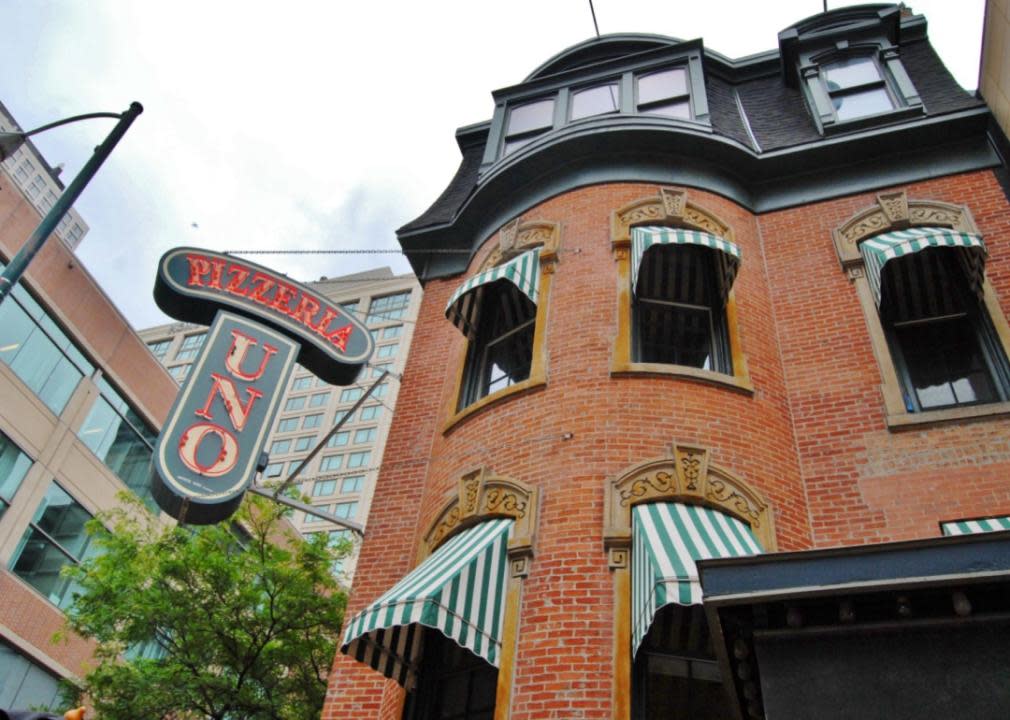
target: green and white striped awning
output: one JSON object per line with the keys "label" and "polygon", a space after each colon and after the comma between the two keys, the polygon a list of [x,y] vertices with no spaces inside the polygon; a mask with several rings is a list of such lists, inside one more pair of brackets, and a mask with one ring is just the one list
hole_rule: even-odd
{"label": "green and white striped awning", "polygon": [[982,238],[978,235],[960,232],[940,227],[918,227],[881,234],[862,242],[859,248],[865,264],[866,276],[878,308],[881,302],[881,282],[884,265],[891,260],[916,253],[927,248],[938,247],[960,248],[961,257],[974,293],[979,294],[982,287],[986,249]]}
{"label": "green and white striped awning", "polygon": [[637,292],[640,272],[647,252],[653,247],[663,245],[694,245],[706,247],[718,251],[718,258],[720,293],[724,301],[732,286],[739,268],[741,257],[740,249],[733,243],[720,237],[699,231],[662,227],[636,227],[631,229],[631,272],[632,290]]}
{"label": "green and white striped awning", "polygon": [[708,508],[678,503],[655,503],[634,506],[632,512],[632,652],[636,653],[658,610],[671,603],[688,606],[702,603],[702,593],[696,564],[697,560],[753,555],[764,552],[748,525],[728,515]]}
{"label": "green and white striped awning", "polygon": [[499,280],[503,280],[513,283],[535,305],[537,304],[540,272],[539,262],[540,247],[521,254],[505,263],[491,268],[470,278],[458,287],[449,299],[445,311],[446,317],[466,335],[470,336],[479,311],[480,299],[478,289]]}
{"label": "green and white striped awning", "polygon": [[941,527],[944,535],[948,536],[974,534],[1010,530],[1010,516],[997,517],[956,521],[942,523]]}
{"label": "green and white striped awning", "polygon": [[515,520],[505,518],[486,521],[464,531],[449,540],[381,597],[347,622],[341,645],[341,651],[370,666],[409,689],[413,687],[422,626],[434,628],[493,665],[499,665],[507,564],[507,546]]}

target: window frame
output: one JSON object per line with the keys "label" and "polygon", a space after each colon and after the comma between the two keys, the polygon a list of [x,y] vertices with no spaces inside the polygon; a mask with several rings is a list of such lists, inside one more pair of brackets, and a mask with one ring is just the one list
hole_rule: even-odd
{"label": "window frame", "polygon": [[[447,397],[444,415],[447,419],[442,429],[443,434],[448,433],[459,422],[491,405],[547,385],[547,364],[546,339],[552,280],[558,261],[557,253],[561,242],[561,223],[547,221],[521,222],[518,218],[501,228],[498,234],[498,243],[485,252],[483,259],[468,275],[473,276],[528,250],[540,247],[540,273],[538,289],[538,301],[535,314],[530,373],[526,380],[492,392],[463,407],[461,399],[465,391],[472,339],[464,337],[457,359],[457,365],[454,389]],[[447,322],[445,332],[460,335],[459,330]]]}
{"label": "window frame", "polygon": [[631,284],[631,228],[637,225],[665,226],[702,231],[735,242],[733,229],[707,209],[690,200],[687,191],[677,188],[662,187],[654,195],[646,196],[614,210],[612,214],[611,239],[612,252],[616,266],[618,327],[612,348],[611,376],[661,375],[708,383],[749,394],[754,392],[749,372],[747,357],[743,350],[738,320],[736,289],[740,281],[739,276],[723,304],[726,348],[730,373],[683,365],[637,361],[635,350],[637,339],[636,299]]}
{"label": "window frame", "polygon": [[[917,226],[947,227],[960,232],[980,234],[968,207],[939,201],[909,199],[903,190],[877,194],[875,203],[858,212],[831,232],[841,267],[854,287],[867,329],[870,343],[880,374],[885,426],[892,431],[908,428],[990,416],[1010,415],[1010,401],[966,405],[919,411],[909,411],[904,400],[899,368],[888,342],[885,329],[868,280],[863,259],[857,246],[864,240],[894,230]],[[1006,358],[1010,358],[1010,326],[986,273],[982,286],[982,308],[986,311],[993,330],[993,339]],[[929,218],[926,223],[914,218]]]}
{"label": "window frame", "polygon": [[[900,60],[899,48],[882,37],[849,45],[841,42],[828,47],[820,46],[800,52],[797,59],[800,82],[808,107],[820,133],[826,135],[855,130],[923,115],[925,111],[921,98]],[[892,102],[891,110],[862,115],[846,119],[840,119],[833,103],[833,94],[829,89],[822,69],[833,63],[868,57],[874,64],[881,79],[875,86],[883,87]],[[841,96],[858,92],[857,88],[841,91]]]}
{"label": "window frame", "polygon": [[[596,121],[611,122],[618,118],[680,124],[710,132],[710,116],[703,65],[704,48],[700,40],[692,40],[634,55],[633,59],[619,58],[599,63],[593,69],[581,68],[534,80],[494,92],[495,108],[481,169],[481,174],[502,161],[525,154],[527,148],[538,145],[540,140],[562,130],[592,123]],[[638,78],[664,70],[685,68],[689,118],[679,118],[651,113],[646,109],[638,111]],[[508,133],[508,125],[512,110],[520,106],[548,99],[554,99],[553,124],[547,128],[521,133]],[[616,82],[618,90],[617,110],[572,119],[573,97],[579,92]],[[506,141],[528,137],[531,141],[506,153]]]}

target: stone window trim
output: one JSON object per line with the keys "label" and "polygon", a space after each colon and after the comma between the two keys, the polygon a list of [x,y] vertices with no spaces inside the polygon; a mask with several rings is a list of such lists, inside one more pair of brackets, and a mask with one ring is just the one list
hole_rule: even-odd
{"label": "stone window trim", "polygon": [[561,237],[560,223],[545,221],[523,221],[516,219],[502,227],[498,233],[498,241],[490,250],[472,274],[477,274],[512,259],[523,252],[540,247],[540,267],[539,296],[536,310],[530,375],[527,379],[489,394],[458,410],[464,388],[467,362],[471,341],[467,339],[458,358],[454,388],[447,398],[444,414],[448,419],[441,430],[444,435],[450,432],[458,423],[490,406],[505,400],[547,386],[546,332],[550,302],[551,281],[556,268]]}
{"label": "stone window trim", "polygon": [[456,489],[446,501],[422,537],[414,564],[419,564],[445,542],[465,529],[494,518],[511,517],[516,522],[507,549],[508,562],[505,606],[494,720],[507,720],[511,715],[511,695],[517,654],[520,611],[524,579],[528,577],[534,552],[540,500],[540,489],[511,478],[498,475],[483,465],[462,473]]}
{"label": "stone window trim", "polygon": [[[635,505],[656,502],[676,502],[709,507],[746,523],[766,552],[777,551],[773,506],[758,490],[731,472],[711,462],[712,450],[706,447],[674,441],[665,454],[624,469],[604,483],[603,548],[614,580],[613,689],[613,720],[630,720],[632,695],[631,598],[632,509]],[[725,679],[734,677],[726,657],[720,657],[720,674]]]}
{"label": "stone window trim", "polygon": [[611,215],[611,245],[617,268],[618,325],[612,348],[611,375],[629,377],[641,375],[670,376],[725,387],[751,396],[754,392],[742,343],[739,329],[735,291],[731,289],[725,304],[726,326],[733,371],[732,375],[687,366],[636,362],[632,360],[632,335],[633,331],[631,273],[631,228],[637,225],[659,225],[697,230],[719,236],[733,243],[734,235],[732,228],[713,213],[689,200],[687,191],[679,188],[663,187],[654,195],[646,196],[614,210]]}
{"label": "stone window trim", "polygon": [[[924,115],[925,109],[920,96],[901,62],[899,49],[884,38],[851,43],[846,40],[838,40],[831,46],[800,52],[798,59],[798,68],[800,83],[819,132],[825,135],[850,131]],[[876,64],[894,107],[889,111],[867,115],[847,120],[839,120],[827,87],[821,75],[821,67],[833,62],[857,58],[870,58]]]}
{"label": "stone window trim", "polygon": [[[866,322],[871,346],[881,377],[881,392],[887,428],[893,431],[904,428],[989,417],[1010,415],[1010,401],[915,412],[908,412],[902,397],[902,387],[865,271],[863,260],[858,247],[860,242],[883,233],[919,226],[946,227],[961,232],[980,234],[967,206],[937,201],[909,199],[903,190],[878,194],[875,204],[863,209],[832,231],[833,242],[842,269],[853,284]],[[1010,327],[987,274],[983,283],[983,304],[995,331],[998,342],[1004,353],[1010,358]]]}

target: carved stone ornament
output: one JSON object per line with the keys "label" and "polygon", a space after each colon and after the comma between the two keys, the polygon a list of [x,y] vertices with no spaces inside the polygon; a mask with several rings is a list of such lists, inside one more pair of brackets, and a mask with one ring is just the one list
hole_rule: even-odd
{"label": "carved stone ornament", "polygon": [[[488,519],[499,517],[511,517],[516,521],[509,545],[510,565],[513,571],[522,570],[519,576],[528,572],[528,563],[532,553],[538,503],[538,490],[518,481],[495,475],[485,468],[481,467],[461,475],[458,486],[458,495],[450,499],[432,523],[424,539],[423,555],[430,554],[447,539],[461,530]],[[523,563],[516,564],[518,559],[523,559]]]}
{"label": "carved stone ornament", "polygon": [[636,504],[661,501],[704,505],[728,514],[748,524],[766,551],[775,550],[775,538],[771,508],[763,496],[741,479],[710,463],[710,452],[707,448],[683,444],[674,444],[666,457],[654,459],[630,469],[614,480],[608,481],[605,502],[605,524],[604,537],[611,566],[616,568],[614,552],[630,543],[631,509]]}
{"label": "carved stone ornament", "polygon": [[517,218],[503,226],[499,232],[499,243],[481,263],[478,272],[482,272],[505,262],[530,249],[541,247],[540,261],[545,270],[557,260],[557,253],[560,242],[560,223],[542,221],[522,222]]}
{"label": "carved stone ornament", "polygon": [[656,195],[635,201],[616,210],[612,214],[611,242],[615,250],[629,245],[631,226],[654,224],[698,230],[733,241],[733,233],[729,226],[712,213],[690,201],[686,190],[674,188],[661,188]]}
{"label": "carved stone ornament", "polygon": [[833,231],[833,240],[842,268],[863,264],[858,246],[861,241],[882,233],[919,226],[947,227],[960,232],[979,233],[969,210],[965,207],[937,201],[921,200],[909,200],[903,190],[877,195],[877,203],[857,213]]}

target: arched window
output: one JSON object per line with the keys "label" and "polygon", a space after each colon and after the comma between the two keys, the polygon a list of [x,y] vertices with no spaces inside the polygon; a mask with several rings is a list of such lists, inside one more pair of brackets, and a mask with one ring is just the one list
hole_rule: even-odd
{"label": "arched window", "polygon": [[741,252],[733,240],[732,230],[708,211],[688,201],[686,191],[663,187],[656,196],[642,198],[614,211],[611,237],[618,274],[618,329],[613,350],[611,371],[615,374],[644,373],[683,376],[752,391],[745,355],[741,347],[733,288],[740,266]]}
{"label": "arched window", "polygon": [[909,200],[902,191],[879,195],[877,204],[856,214],[834,232],[835,246],[842,264],[856,288],[880,371],[887,424],[892,427],[1010,412],[1010,367],[1007,349],[1010,329],[985,274],[986,247],[966,207],[937,202]]}
{"label": "arched window", "polygon": [[521,223],[517,220],[504,227],[499,234],[499,245],[485,259],[478,271],[459,286],[450,297],[445,310],[446,316],[468,339],[449,413],[450,425],[495,399],[546,383],[546,356],[544,340],[551,275],[557,260],[560,227],[554,223],[541,222]]}
{"label": "arched window", "polygon": [[713,718],[732,717],[731,694],[737,679],[721,675],[702,605],[703,597],[696,563],[707,559],[743,556],[776,549],[771,507],[760,495],[739,478],[710,463],[708,449],[676,444],[667,456],[634,466],[606,484],[604,541],[616,589],[614,661],[615,718],[643,720],[672,717]]}

